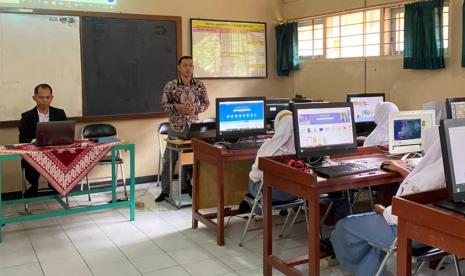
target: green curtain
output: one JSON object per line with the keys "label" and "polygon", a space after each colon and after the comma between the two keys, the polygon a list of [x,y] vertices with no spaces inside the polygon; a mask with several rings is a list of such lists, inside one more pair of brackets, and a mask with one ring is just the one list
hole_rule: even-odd
{"label": "green curtain", "polygon": [[443,33],[443,20],[442,16],[443,6],[443,0],[432,0],[434,1],[412,3],[405,6],[404,41],[404,69],[436,69],[445,68],[444,56]]}
{"label": "green curtain", "polygon": [[290,71],[299,69],[298,42],[298,31],[297,29],[298,25],[296,21],[292,23],[282,24],[276,26],[277,54],[277,72],[279,76],[288,76]]}
{"label": "green curtain", "polygon": [[462,12],[463,19],[462,26],[462,67],[465,67],[465,2],[463,3]]}

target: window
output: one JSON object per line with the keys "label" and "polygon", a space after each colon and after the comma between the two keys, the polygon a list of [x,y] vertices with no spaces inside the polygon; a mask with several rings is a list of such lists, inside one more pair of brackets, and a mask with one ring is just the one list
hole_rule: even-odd
{"label": "window", "polygon": [[351,57],[374,56],[380,56],[380,27],[381,11],[376,9],[341,15],[326,18],[326,58],[344,58]]}
{"label": "window", "polygon": [[303,57],[307,57],[316,58],[323,56],[323,40],[324,36],[323,31],[323,22],[320,18],[306,21],[299,22],[298,30],[299,46],[299,56]]}
{"label": "window", "polygon": [[[384,55],[388,56],[391,55],[402,55],[404,48],[404,6],[398,6],[394,7],[385,8],[384,21]],[[448,49],[449,27],[449,7],[444,5],[443,12],[443,43],[446,54]]]}
{"label": "window", "polygon": [[[300,21],[298,27],[299,57],[318,58],[324,57],[328,59],[339,58],[382,56],[402,55],[404,48],[404,6],[394,6],[386,8],[369,9],[342,14],[337,14],[319,18],[308,19]],[[447,53],[449,36],[449,8],[446,3],[443,9],[443,32],[445,53]]]}

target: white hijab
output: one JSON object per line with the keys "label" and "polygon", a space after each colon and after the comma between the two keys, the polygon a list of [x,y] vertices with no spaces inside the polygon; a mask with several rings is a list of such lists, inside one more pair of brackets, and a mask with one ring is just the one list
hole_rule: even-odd
{"label": "white hijab", "polygon": [[[439,131],[437,126],[425,130],[422,140],[423,148],[425,152],[425,156],[421,160],[415,168],[404,180],[401,184],[397,192],[396,196],[399,196],[422,192],[441,188],[445,186],[445,178],[440,141],[439,136]],[[397,216],[392,215],[391,210],[391,205],[384,212],[383,214],[386,220],[390,225],[397,224]]]}
{"label": "white hijab", "polygon": [[262,157],[280,155],[295,154],[295,147],[293,127],[292,116],[292,112],[287,110],[283,110],[276,115],[275,122],[275,132],[272,138],[261,146],[257,153],[257,156],[250,173],[249,176],[254,182],[258,182],[262,179],[263,173],[262,171],[258,169],[258,158]]}
{"label": "white hijab", "polygon": [[398,112],[399,110],[395,104],[391,102],[385,102],[376,104],[374,118],[376,125],[376,127],[365,140],[363,146],[383,145],[387,145],[389,141],[389,113],[394,112]]}
{"label": "white hijab", "polygon": [[434,110],[435,112],[436,125],[439,125],[441,120],[445,119],[446,116],[445,107],[444,105],[436,101],[431,101],[424,104],[423,105],[423,110]]}

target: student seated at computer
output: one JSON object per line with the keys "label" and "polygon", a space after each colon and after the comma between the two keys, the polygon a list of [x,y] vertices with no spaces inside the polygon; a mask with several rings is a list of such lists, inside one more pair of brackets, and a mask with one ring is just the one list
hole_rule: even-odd
{"label": "student seated at computer", "polygon": [[446,112],[444,104],[439,103],[441,102],[434,101],[430,101],[423,104],[423,110],[433,110],[435,111],[435,115],[436,125],[439,125],[441,120],[445,119],[446,117]]}
{"label": "student seated at computer", "polygon": [[[19,128],[19,143],[31,143],[36,137],[36,126],[38,122],[61,121],[67,120],[64,110],[50,106],[53,99],[53,94],[51,86],[45,83],[37,85],[34,89],[34,94],[32,98],[36,103],[36,107],[21,114],[21,118]],[[25,172],[25,178],[30,183],[31,187],[25,192],[24,197],[33,197],[37,195],[38,187],[38,182],[40,174],[31,166],[25,161],[21,159],[21,165]]]}
{"label": "student seated at computer", "polygon": [[[347,217],[339,221],[330,238],[336,257],[344,269],[356,275],[375,275],[385,254],[382,248],[388,248],[393,242],[397,234],[397,217],[391,214],[391,206],[387,207],[376,205],[375,212],[360,214]],[[399,196],[437,189],[445,186],[445,180],[439,136],[439,132],[437,127],[433,127],[425,130],[423,141],[424,150],[426,154],[420,162],[412,172],[408,171],[402,161],[392,161],[386,162],[387,168],[400,173],[405,178],[398,189],[397,196]]]}
{"label": "student seated at computer", "polygon": [[376,105],[375,111],[374,118],[376,125],[376,127],[371,133],[365,140],[363,146],[384,145],[388,145],[389,141],[389,113],[394,112],[399,112],[398,107],[394,103],[390,102],[384,102]]}
{"label": "student seated at computer", "polygon": [[[252,166],[251,172],[249,174],[249,193],[255,197],[259,191],[264,172],[258,169],[258,161],[259,157],[276,156],[282,155],[295,154],[295,147],[292,117],[292,112],[287,110],[283,110],[276,115],[275,122],[275,131],[272,138],[261,146],[257,153],[256,159]],[[272,202],[285,202],[295,200],[296,196],[281,191],[277,189],[272,189]]]}

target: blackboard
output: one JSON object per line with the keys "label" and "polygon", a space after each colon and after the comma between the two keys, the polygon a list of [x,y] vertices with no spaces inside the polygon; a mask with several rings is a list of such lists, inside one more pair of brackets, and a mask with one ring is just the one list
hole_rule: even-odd
{"label": "blackboard", "polygon": [[168,81],[176,78],[176,61],[177,57],[176,36],[176,22],[161,20],[127,19],[94,17],[82,17],[82,35],[84,83],[84,116],[141,114],[146,113],[162,112],[160,103],[164,85]]}

